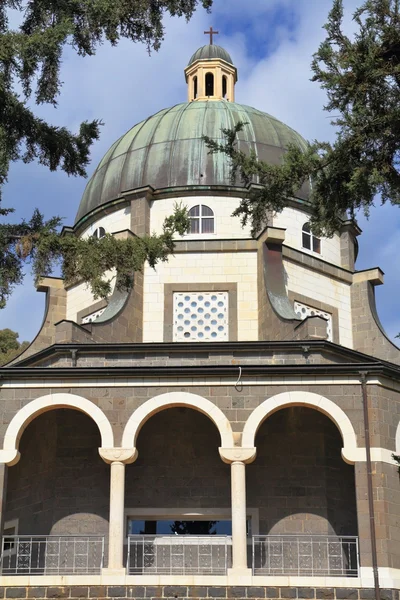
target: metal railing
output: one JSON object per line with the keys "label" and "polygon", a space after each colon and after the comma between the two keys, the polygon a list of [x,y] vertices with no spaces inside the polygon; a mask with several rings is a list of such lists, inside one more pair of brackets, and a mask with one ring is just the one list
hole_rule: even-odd
{"label": "metal railing", "polygon": [[149,574],[184,575],[188,574],[213,575],[225,575],[232,562],[232,541],[230,536],[208,536],[176,535],[172,536],[164,535],[129,535],[128,540],[127,573],[132,574]]}
{"label": "metal railing", "polygon": [[330,576],[357,577],[359,572],[359,560],[358,537],[354,536],[291,535],[259,535],[253,536],[252,555],[253,575],[287,575],[310,576]]}
{"label": "metal railing", "polygon": [[103,566],[104,552],[104,536],[65,535],[61,536],[54,535],[42,536],[15,535],[17,536],[3,536],[2,541],[2,549],[0,563],[0,570],[3,575],[38,575],[99,574]]}

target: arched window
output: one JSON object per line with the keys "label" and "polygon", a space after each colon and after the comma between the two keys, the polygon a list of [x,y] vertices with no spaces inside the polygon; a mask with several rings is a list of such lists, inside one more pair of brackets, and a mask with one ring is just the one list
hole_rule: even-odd
{"label": "arched window", "polygon": [[223,98],[226,98],[227,94],[227,78],[224,74],[223,76],[222,79],[222,94]]}
{"label": "arched window", "polygon": [[105,227],[100,227],[96,229],[93,234],[92,237],[94,237],[98,239],[100,239],[105,236],[106,232],[104,228]]}
{"label": "arched window", "polygon": [[193,98],[196,99],[198,94],[198,80],[196,75],[193,79]]}
{"label": "arched window", "polygon": [[214,77],[213,73],[208,72],[210,73],[206,73],[205,80],[206,96],[213,96],[214,94]]}
{"label": "arched window", "polygon": [[191,228],[190,229],[190,233],[195,234],[203,233],[208,234],[214,233],[214,213],[208,206],[204,205],[196,205],[190,209],[188,214],[190,219]]}
{"label": "arched window", "polygon": [[320,238],[312,234],[309,223],[304,223],[302,230],[302,247],[306,249],[311,250],[316,253],[321,254],[321,242]]}

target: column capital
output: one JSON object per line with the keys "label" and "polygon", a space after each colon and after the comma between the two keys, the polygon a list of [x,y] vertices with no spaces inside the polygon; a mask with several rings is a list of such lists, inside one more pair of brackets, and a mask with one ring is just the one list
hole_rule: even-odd
{"label": "column capital", "polygon": [[255,447],[249,448],[236,447],[234,448],[224,448],[220,447],[219,450],[220,456],[224,463],[230,464],[234,462],[238,462],[249,463],[253,462],[256,457],[256,453],[257,451]]}
{"label": "column capital", "polygon": [[99,448],[99,453],[101,457],[106,463],[110,464],[114,462],[119,462],[125,464],[130,464],[134,462],[137,458],[138,452],[136,448],[123,448],[117,447],[115,448]]}
{"label": "column capital", "polygon": [[1,464],[5,464],[11,467],[12,466],[16,465],[19,461],[21,456],[19,451],[16,449],[10,449],[6,450],[1,448],[0,453],[0,462]]}

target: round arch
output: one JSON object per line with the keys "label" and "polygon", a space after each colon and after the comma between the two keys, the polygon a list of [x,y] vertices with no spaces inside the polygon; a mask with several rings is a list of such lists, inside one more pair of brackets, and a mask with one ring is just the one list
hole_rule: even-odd
{"label": "round arch", "polygon": [[148,419],[155,414],[165,409],[177,407],[187,407],[199,411],[211,419],[216,426],[221,436],[221,447],[226,448],[234,448],[233,434],[231,426],[229,421],[222,411],[210,401],[198,395],[185,392],[169,392],[150,399],[135,410],[129,419],[125,427],[122,440],[122,446],[126,448],[131,447],[136,447],[136,442],[138,434],[141,428]]}
{"label": "round arch", "polygon": [[396,430],[395,445],[395,451],[398,456],[400,453],[400,420],[399,422]]}
{"label": "round arch", "polygon": [[[349,418],[340,407],[330,400],[320,395],[314,393],[301,391],[295,391],[293,392],[285,392],[272,397],[264,401],[251,413],[244,427],[242,439],[242,446],[247,448],[255,446],[255,440],[257,432],[261,425],[268,416],[281,409],[292,406],[303,406],[313,408],[324,414],[334,422],[340,431],[343,440],[342,457],[348,463],[353,464],[360,459],[360,453],[357,445],[356,434]],[[361,451],[365,454],[365,449]]]}
{"label": "round arch", "polygon": [[4,439],[3,448],[0,452],[0,462],[11,465],[17,463],[19,458],[18,446],[23,432],[30,422],[34,420],[39,415],[54,409],[63,408],[69,408],[77,410],[86,414],[94,420],[98,427],[101,437],[101,444],[103,448],[112,448],[114,445],[114,438],[112,428],[108,419],[101,409],[92,402],[82,397],[73,394],[61,393],[56,393],[44,396],[31,401],[18,411],[12,419],[7,428]]}

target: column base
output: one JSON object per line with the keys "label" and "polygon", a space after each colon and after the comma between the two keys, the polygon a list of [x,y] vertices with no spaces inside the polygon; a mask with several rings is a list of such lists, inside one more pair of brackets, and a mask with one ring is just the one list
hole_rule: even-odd
{"label": "column base", "polygon": [[245,578],[249,580],[251,580],[252,576],[252,569],[244,567],[242,568],[231,568],[227,570],[227,574],[228,578]]}
{"label": "column base", "polygon": [[126,568],[103,568],[101,572],[102,576],[111,577],[125,577],[126,575]]}

